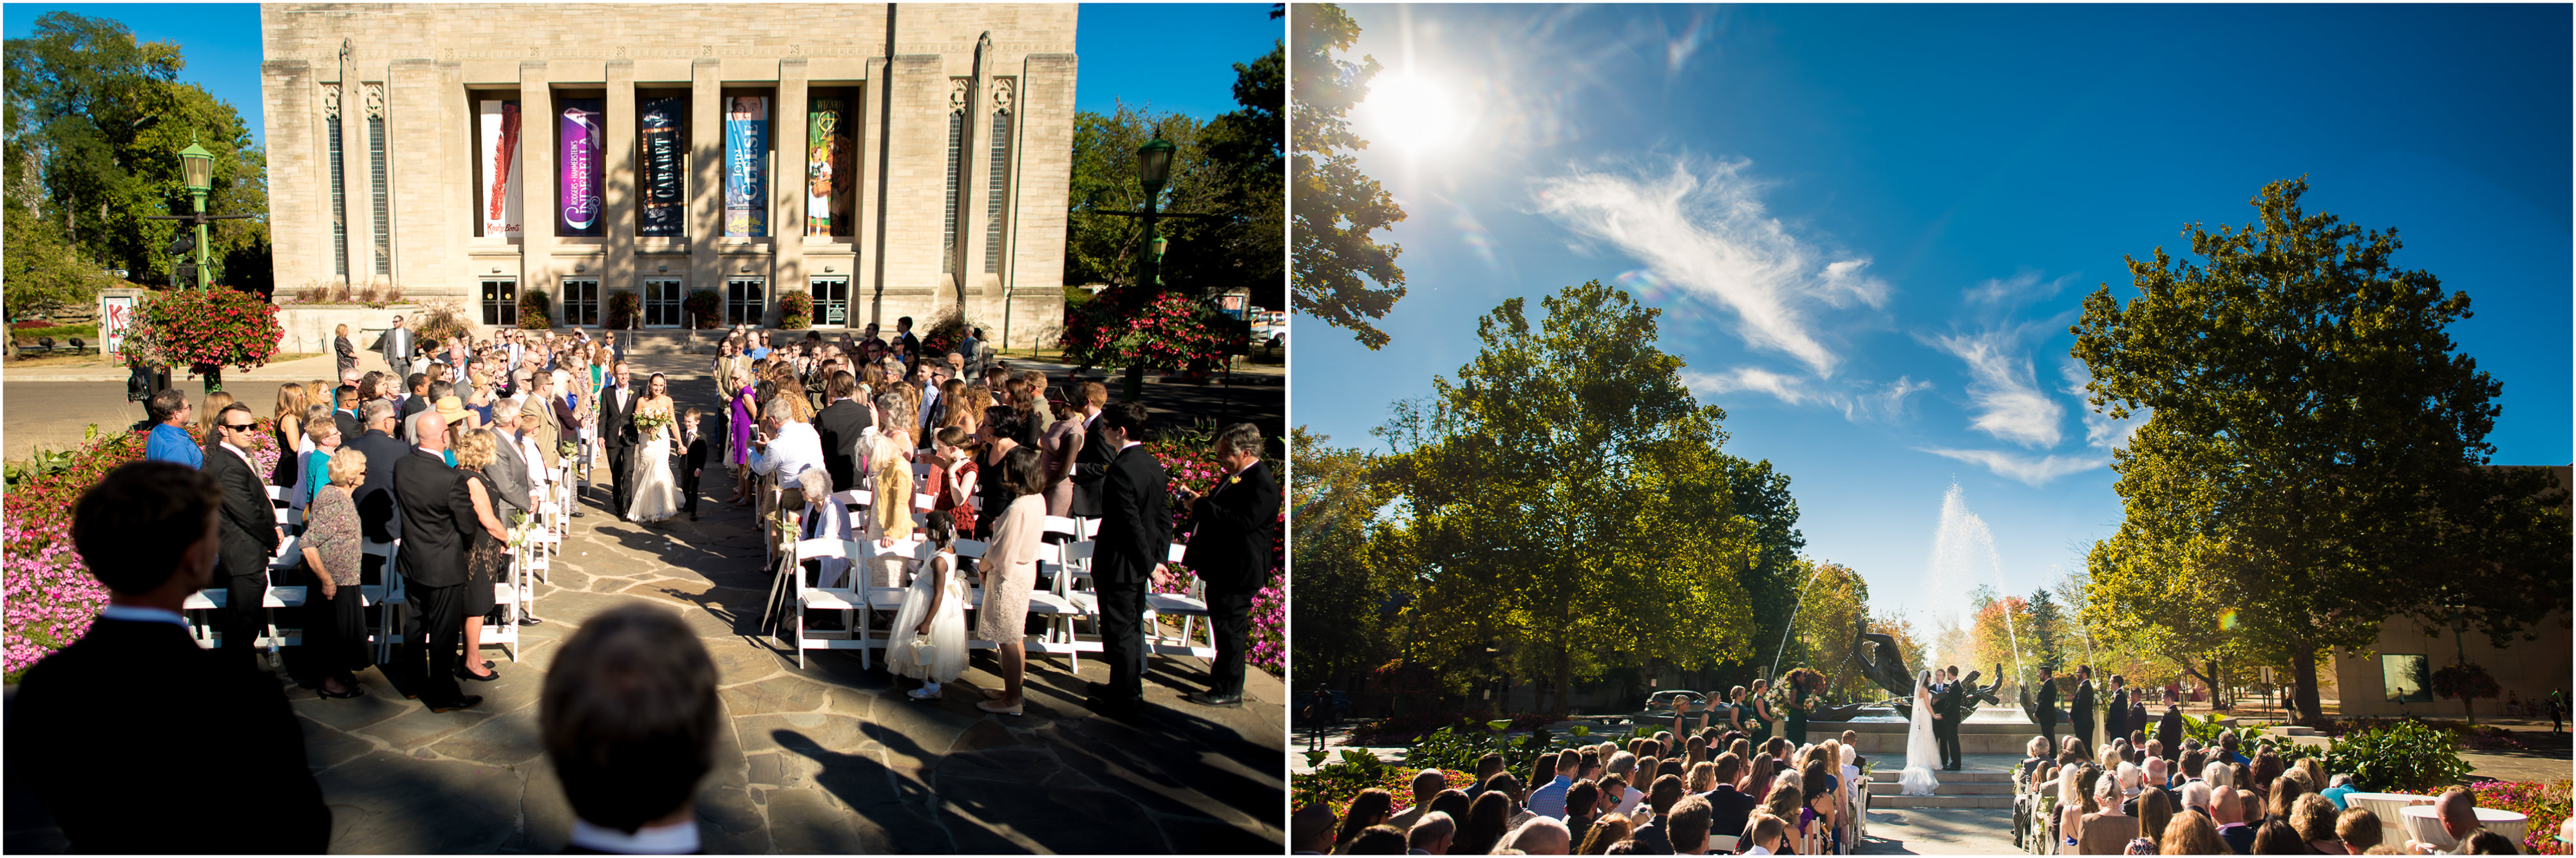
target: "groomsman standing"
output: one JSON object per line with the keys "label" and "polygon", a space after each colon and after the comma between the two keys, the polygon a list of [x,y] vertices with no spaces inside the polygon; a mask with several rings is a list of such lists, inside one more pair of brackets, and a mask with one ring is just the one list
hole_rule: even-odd
{"label": "groomsman standing", "polygon": [[1110,682],[1092,684],[1089,709],[1108,714],[1132,714],[1142,703],[1143,636],[1142,620],[1149,577],[1162,574],[1170,540],[1166,473],[1154,456],[1140,448],[1147,415],[1141,403],[1125,402],[1109,407],[1100,421],[1100,438],[1114,451],[1103,482],[1103,522],[1095,542],[1094,571],[1103,635],[1103,656],[1110,665]]}
{"label": "groomsman standing", "polygon": [[1229,474],[1204,496],[1184,491],[1195,527],[1182,563],[1204,580],[1215,654],[1208,690],[1187,696],[1190,702],[1211,707],[1241,707],[1246,663],[1249,616],[1253,598],[1267,581],[1273,528],[1281,503],[1280,488],[1261,459],[1263,441],[1256,426],[1240,422],[1221,431],[1213,446]]}
{"label": "groomsman standing", "polygon": [[2057,714],[2056,704],[2057,690],[2053,680],[2053,667],[2042,664],[2038,669],[2039,685],[2036,700],[2037,717],[2042,734],[2049,744],[2049,752],[2052,756],[2059,750],[2055,734]]}
{"label": "groomsman standing", "polygon": [[2125,687],[2125,678],[2115,674],[2111,679],[2110,705],[2103,714],[2105,729],[2103,740],[2104,744],[2127,737],[2129,726],[2126,719],[2129,706],[2129,694]]}

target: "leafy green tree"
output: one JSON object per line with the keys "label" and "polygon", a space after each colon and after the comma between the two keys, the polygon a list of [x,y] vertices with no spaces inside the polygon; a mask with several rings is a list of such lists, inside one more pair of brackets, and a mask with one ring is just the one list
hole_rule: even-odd
{"label": "leafy green tree", "polygon": [[1293,299],[1295,310],[1351,332],[1360,343],[1374,351],[1389,339],[1370,322],[1384,317],[1404,294],[1404,272],[1394,264],[1401,246],[1375,243],[1369,235],[1403,220],[1406,215],[1378,183],[1360,170],[1353,152],[1368,145],[1349,128],[1347,110],[1366,98],[1369,82],[1382,68],[1371,56],[1356,64],[1333,57],[1354,45],[1361,29],[1336,4],[1295,5],[1292,19],[1299,51],[1292,66],[1296,103],[1290,119],[1291,188],[1295,197]]}
{"label": "leafy green tree", "polygon": [[1291,643],[1300,691],[1315,684],[1346,688],[1349,680],[1395,656],[1390,629],[1398,583],[1387,567],[1371,561],[1372,535],[1383,528],[1376,521],[1377,510],[1387,501],[1387,490],[1370,478],[1373,457],[1361,449],[1332,447],[1329,436],[1314,434],[1302,425],[1292,430],[1290,447],[1293,460],[1289,500],[1293,508],[1291,538],[1295,551],[1291,585],[1296,595],[1290,606],[1298,632]]}
{"label": "leafy green tree", "polygon": [[2025,642],[2028,656],[2036,660],[2032,667],[2045,665],[2060,673],[2072,672],[2073,666],[2067,661],[2062,643],[2066,623],[2057,601],[2045,588],[2036,588],[2028,600],[2029,636]]}
{"label": "leafy green tree", "polygon": [[[1279,116],[1283,98],[1284,46],[1249,63],[1236,63],[1238,109],[1206,120],[1175,112],[1158,113],[1119,102],[1112,113],[1078,112],[1075,119],[1066,264],[1067,283],[1127,286],[1137,278],[1145,226],[1139,218],[1122,215],[1140,211],[1145,200],[1136,173],[1136,149],[1159,135],[1176,146],[1170,177],[1156,202],[1161,212],[1216,216],[1161,219],[1157,229],[1169,243],[1160,271],[1165,289],[1195,295],[1248,285],[1255,306],[1282,307],[1284,220],[1283,159]],[[1132,304],[1140,305],[1148,299],[1134,294]]]}
{"label": "leafy green tree", "polygon": [[1825,689],[1836,695],[1869,694],[1857,690],[1871,687],[1851,651],[1859,645],[1855,630],[1868,613],[1868,584],[1862,575],[1844,565],[1801,557],[1794,562],[1802,576],[1812,573],[1802,608],[1798,610],[1792,627],[1795,644],[1792,660],[1782,661],[1782,673],[1801,667],[1812,667],[1825,676]]}
{"label": "leafy green tree", "polygon": [[[32,174],[34,181],[23,184],[13,175],[7,208],[12,216],[34,215],[58,224],[60,239],[93,266],[129,269],[141,279],[168,277],[178,260],[164,249],[181,228],[176,222],[144,220],[146,216],[191,212],[176,153],[194,141],[214,154],[210,209],[230,213],[265,212],[265,160],[236,109],[197,86],[175,80],[185,62],[175,44],[137,42],[129,28],[113,20],[52,11],[35,19],[32,36],[6,41],[7,169]],[[266,267],[267,227],[263,218],[220,222],[211,229],[212,256],[236,266]]]}
{"label": "leafy green tree", "polygon": [[1655,348],[1657,311],[1595,281],[1544,298],[1545,318],[1530,320],[1523,299],[1511,298],[1478,321],[1482,351],[1452,379],[1436,377],[1428,409],[1401,409],[1383,433],[1398,451],[1383,457],[1378,473],[1396,488],[1411,551],[1406,566],[1419,571],[1420,624],[1456,658],[1496,649],[1552,692],[1549,711],[1563,713],[1573,681],[1599,677],[1609,666],[1750,658],[1753,628],[1740,574],[1751,562],[1755,525],[1738,515],[1730,487],[1734,461],[1723,453],[1722,409],[1699,405],[1679,378],[1680,360]]}
{"label": "leafy green tree", "polygon": [[1120,101],[1110,115],[1080,110],[1075,116],[1070,185],[1071,216],[1067,231],[1066,283],[1103,283],[1119,287],[1134,283],[1144,230],[1140,218],[1087,214],[1091,212],[1137,212],[1143,208],[1143,191],[1136,174],[1136,150],[1158,134],[1176,146],[1171,179],[1157,205],[1171,209],[1179,199],[1202,199],[1206,195],[1195,185],[1207,174],[1208,157],[1199,144],[1200,120],[1175,112],[1155,113]]}
{"label": "leafy green tree", "polygon": [[1800,512],[1790,491],[1791,477],[1776,471],[1768,460],[1749,463],[1730,456],[1729,484],[1735,513],[1753,527],[1751,538],[1755,548],[1738,574],[1753,606],[1755,662],[1768,669],[1776,660],[1781,672],[1802,664],[1781,650],[1788,626],[1813,565],[1799,563],[1799,553],[1805,546],[1803,535],[1796,527]]}
{"label": "leafy green tree", "polygon": [[[2306,182],[2273,182],[2252,200],[2259,222],[2209,233],[2194,223],[2183,232],[2199,262],[2176,260],[2159,247],[2150,260],[2127,260],[2138,295],[2124,306],[2105,286],[2087,298],[2072,353],[2091,370],[2091,404],[2118,419],[2150,409],[2148,423],[2114,461],[2129,557],[2207,591],[2215,604],[2234,609],[2234,632],[2247,649],[2289,656],[2297,710],[2318,712],[2315,654],[2326,647],[2367,648],[2385,619],[2442,600],[2492,633],[2511,633],[2567,606],[2565,520],[2533,470],[2487,468],[2499,384],[2454,347],[2444,328],[2469,314],[2468,295],[2444,291],[2433,273],[2394,268],[2396,231],[2369,231],[2299,208]],[[2539,537],[2555,528],[2555,544],[2474,546],[2471,536]],[[2473,550],[2467,563],[2442,554]]]}

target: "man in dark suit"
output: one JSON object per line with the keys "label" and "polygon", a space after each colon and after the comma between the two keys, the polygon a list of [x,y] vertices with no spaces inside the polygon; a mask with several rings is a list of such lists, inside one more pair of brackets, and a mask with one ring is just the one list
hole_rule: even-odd
{"label": "man in dark suit", "polygon": [[2056,704],[2057,690],[2053,680],[2053,667],[2043,664],[2038,670],[2039,688],[2036,698],[2036,714],[2042,735],[2049,743],[2049,755],[2054,757],[2059,748],[2054,734],[2057,714]]}
{"label": "man in dark suit", "polygon": [[2080,665],[2077,676],[2077,683],[2070,700],[2070,714],[2074,735],[2086,741],[2088,753],[2099,754],[2099,749],[2094,731],[2096,724],[2094,709],[2095,695],[2089,665]]}
{"label": "man in dark suit", "polygon": [[[320,853],[328,848],[331,814],[308,767],[303,735],[276,681],[221,654],[200,649],[189,637],[181,609],[186,597],[210,585],[222,548],[224,493],[206,473],[167,462],[135,462],[112,470],[75,503],[71,540],[88,570],[108,591],[108,605],[81,638],[27,669],[9,710],[5,743],[13,788],[26,790],[45,808],[78,853]],[[152,776],[177,762],[221,774],[221,789],[181,791],[176,782]],[[179,825],[152,809],[173,801],[222,825]]]}
{"label": "man in dark suit", "polygon": [[2125,677],[2115,674],[2110,680],[2111,688],[2109,703],[2102,716],[2104,725],[2103,741],[2106,746],[2116,739],[2127,738],[2130,726],[2127,722],[2129,703],[2129,694],[2125,686]]}
{"label": "man in dark suit", "polygon": [[620,359],[612,365],[611,386],[602,391],[599,406],[599,430],[608,459],[614,513],[623,519],[634,489],[630,468],[634,449],[641,439],[632,422],[635,405],[641,394],[630,386],[628,363]]}
{"label": "man in dark suit", "polygon": [[1237,423],[1222,430],[1212,446],[1228,473],[1207,495],[1184,493],[1195,527],[1182,563],[1206,582],[1206,596],[1215,654],[1208,691],[1188,695],[1189,702],[1216,707],[1238,707],[1242,704],[1250,610],[1254,596],[1267,583],[1274,525],[1281,504],[1280,489],[1262,459],[1263,440],[1257,428],[1248,423]]}
{"label": "man in dark suit", "polygon": [[1091,685],[1092,698],[1085,703],[1094,711],[1111,714],[1133,712],[1142,702],[1143,637],[1142,617],[1146,602],[1146,586],[1151,577],[1162,574],[1170,539],[1166,495],[1167,475],[1157,459],[1140,446],[1148,414],[1141,403],[1125,402],[1109,407],[1100,422],[1100,439],[1114,451],[1104,479],[1103,522],[1096,538],[1093,564],[1103,636],[1103,656],[1110,664],[1110,681]]}
{"label": "man in dark suit", "polygon": [[825,469],[836,491],[857,488],[857,467],[854,449],[862,433],[873,424],[872,409],[855,400],[857,385],[855,377],[847,371],[836,371],[826,382],[826,407],[816,413],[813,422],[821,443]]}
{"label": "man in dark suit", "polygon": [[1944,718],[1936,723],[1939,727],[1938,744],[1941,758],[1946,770],[1957,771],[1962,770],[1964,759],[1960,738],[1962,721],[1966,708],[1966,696],[1969,683],[1962,680],[1957,665],[1947,667],[1947,681],[1937,696]]}
{"label": "man in dark suit", "polygon": [[[1102,482],[1112,451],[1104,444],[1085,444],[1077,453],[1071,478],[1076,487],[1071,512],[1077,517],[1100,518]],[[1106,386],[1098,382],[1086,382],[1075,387],[1079,404],[1085,415],[1085,438],[1096,437],[1100,416],[1106,404]]]}
{"label": "man in dark suit", "polygon": [[1698,794],[1712,807],[1711,832],[1729,836],[1740,836],[1746,827],[1750,815],[1759,802],[1758,798],[1736,788],[1734,784],[1744,773],[1747,761],[1731,752],[1724,752],[1715,759],[1717,786],[1710,791]]}
{"label": "man in dark suit", "polygon": [[425,637],[426,650],[402,655],[402,672],[413,674],[406,696],[421,698],[434,713],[478,706],[483,697],[464,694],[456,681],[463,628],[464,587],[467,582],[463,527],[477,520],[468,492],[442,455],[447,447],[447,428],[434,411],[415,418],[413,429],[422,443],[396,463],[395,490],[403,521],[402,570],[420,624],[406,643],[417,650]]}
{"label": "man in dark suit", "polygon": [[401,534],[401,522],[393,492],[395,464],[408,455],[412,448],[394,437],[396,422],[393,406],[388,402],[376,399],[363,406],[361,419],[367,431],[353,440],[345,440],[344,445],[358,450],[365,455],[368,463],[365,478],[352,497],[359,511],[363,532],[368,539],[378,542],[389,542]]}
{"label": "man in dark suit", "polygon": [[252,663],[257,641],[264,629],[267,562],[282,540],[271,501],[244,448],[254,444],[256,420],[247,407],[235,402],[218,413],[215,430],[219,445],[206,456],[204,471],[224,493],[222,509],[222,570],[227,589],[223,647],[225,655],[247,665]]}
{"label": "man in dark suit", "polygon": [[364,432],[359,422],[355,386],[345,384],[335,389],[335,404],[333,417],[345,441],[349,439],[354,439]]}
{"label": "man in dark suit", "polygon": [[2168,707],[2158,723],[2156,737],[2162,744],[2162,753],[2169,763],[2178,760],[2181,752],[2180,746],[2184,736],[2184,724],[2178,703],[2168,702]]}

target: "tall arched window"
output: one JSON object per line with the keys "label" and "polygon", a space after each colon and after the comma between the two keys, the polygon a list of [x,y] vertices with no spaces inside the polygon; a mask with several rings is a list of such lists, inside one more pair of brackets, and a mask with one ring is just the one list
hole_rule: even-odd
{"label": "tall arched window", "polygon": [[993,81],[993,109],[991,118],[990,162],[988,168],[987,206],[985,228],[984,273],[998,274],[1002,248],[1002,242],[1012,123],[1013,78],[998,78]]}

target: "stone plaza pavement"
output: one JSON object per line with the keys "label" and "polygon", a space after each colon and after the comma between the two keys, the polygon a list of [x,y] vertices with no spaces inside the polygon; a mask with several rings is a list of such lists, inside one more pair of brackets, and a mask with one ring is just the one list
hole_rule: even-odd
{"label": "stone plaza pavement", "polygon": [[[749,512],[702,500],[703,521],[627,524],[589,503],[535,602],[543,624],[528,628],[516,662],[487,645],[502,678],[466,686],[487,701],[471,711],[438,714],[399,696],[376,669],[359,674],[367,696],[333,701],[287,683],[287,693],[307,737],[309,760],[334,814],[333,853],[555,853],[563,849],[573,817],[538,740],[538,700],[544,671],[558,644],[585,618],[617,605],[643,601],[679,611],[716,660],[728,728],[696,805],[706,852],[716,853],[1278,853],[1285,851],[1285,689],[1277,677],[1252,669],[1245,708],[1213,711],[1177,699],[1205,686],[1207,664],[1201,659],[1157,657],[1147,678],[1145,716],[1118,720],[1084,710],[1085,681],[1106,679],[1105,662],[1086,657],[1077,675],[1061,657],[1031,659],[1024,718],[975,711],[980,689],[999,687],[989,650],[936,703],[912,703],[882,667],[862,671],[856,652],[811,651],[805,668],[776,639],[756,634],[769,582]],[[66,852],[67,845],[31,799],[7,790],[6,852]],[[220,774],[199,783],[220,789]]]}

